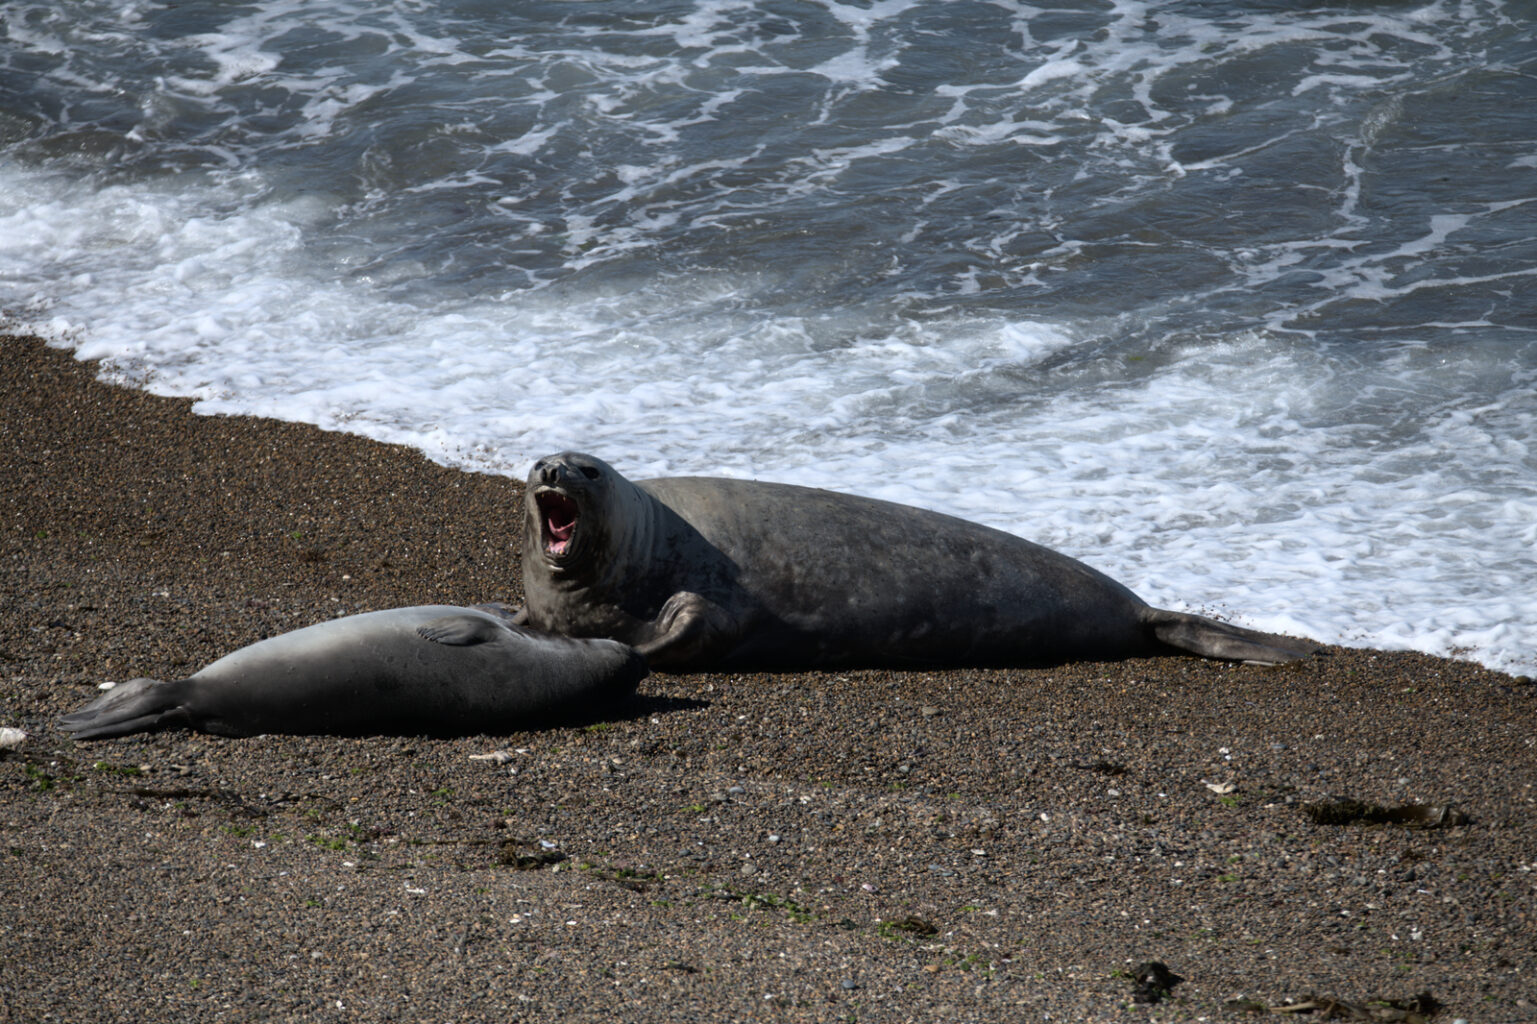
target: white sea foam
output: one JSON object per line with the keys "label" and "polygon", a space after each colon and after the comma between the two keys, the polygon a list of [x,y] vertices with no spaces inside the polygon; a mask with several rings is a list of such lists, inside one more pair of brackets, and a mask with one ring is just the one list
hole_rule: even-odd
{"label": "white sea foam", "polygon": [[[1529,391],[1514,387],[1477,409],[1426,409],[1421,442],[1385,448],[1307,425],[1365,388],[1424,388],[1411,351],[1396,366],[1353,378],[1263,333],[1177,354],[1160,371],[1131,382],[1034,394],[1023,387],[1053,355],[1082,340],[1073,328],[965,316],[826,346],[815,325],[793,317],[746,321],[732,311],[748,281],[690,287],[687,314],[645,318],[640,308],[666,304],[666,295],[582,298],[531,292],[433,310],[385,302],[364,286],[331,280],[297,254],[301,230],[273,206],[210,219],[211,197],[172,196],[132,186],[50,197],[46,180],[12,170],[4,176],[1,260],[7,280],[29,280],[55,331],[158,391],[199,396],[199,411],[270,414],[418,446],[447,463],[520,475],[537,455],[569,447],[598,452],[636,476],[697,471],[819,483],[977,518],[1086,558],[1160,604],[1214,610],[1254,624],[1332,640],[1474,654],[1496,666],[1531,671],[1537,619],[1537,512],[1521,474],[1537,429]],[[1013,402],[981,402],[978,395],[1012,386],[1021,392]],[[1479,374],[1474,356],[1454,356],[1452,373]],[[1446,452],[1461,452],[1468,470],[1450,480]]]}

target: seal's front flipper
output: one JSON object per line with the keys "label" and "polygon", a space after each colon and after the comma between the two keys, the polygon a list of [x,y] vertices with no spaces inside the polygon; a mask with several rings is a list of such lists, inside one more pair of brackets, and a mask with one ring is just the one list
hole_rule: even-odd
{"label": "seal's front flipper", "polygon": [[1260,633],[1196,615],[1160,609],[1149,609],[1144,619],[1157,639],[1170,647],[1211,658],[1266,664],[1279,664],[1310,657],[1319,646],[1306,641]]}
{"label": "seal's front flipper", "polygon": [[445,645],[465,646],[489,642],[503,634],[504,628],[493,620],[474,615],[446,615],[426,622],[417,627],[416,633],[425,639]]}
{"label": "seal's front flipper", "polygon": [[669,598],[652,624],[652,638],[634,646],[652,667],[666,669],[672,666],[698,665],[713,661],[733,648],[741,636],[741,626],[725,609],[696,593],[681,590]]}
{"label": "seal's front flipper", "polygon": [[185,706],[189,681],[164,682],[140,677],[120,684],[103,696],[80,710],[61,717],[58,724],[64,731],[73,733],[76,739],[99,739],[170,728],[191,727],[191,718]]}
{"label": "seal's front flipper", "polygon": [[527,616],[526,610],[521,606],[515,607],[499,601],[493,601],[480,603],[470,606],[473,610],[486,612],[510,624],[520,625],[526,620]]}

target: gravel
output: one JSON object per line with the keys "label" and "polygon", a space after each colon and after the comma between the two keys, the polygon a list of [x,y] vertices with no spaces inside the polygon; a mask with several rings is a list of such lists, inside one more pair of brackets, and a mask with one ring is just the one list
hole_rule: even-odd
{"label": "gravel", "polygon": [[[269,736],[238,740],[175,732],[87,744],[69,739],[52,720],[94,698],[102,680],[183,676],[237,646],[331,616],[404,604],[518,601],[519,482],[440,468],[407,449],[257,418],[192,416],[189,402],[95,382],[96,369],[29,338],[4,337],[0,423],[0,726],[28,734],[0,755],[0,1021],[224,1021],[1249,1020],[1313,996],[1359,1005],[1388,999],[1448,1022],[1537,1020],[1537,686],[1475,665],[1413,654],[1334,648],[1303,664],[1261,669],[1179,658],[1021,670],[651,676],[635,702],[588,726],[456,739]],[[1375,807],[1453,806],[1437,828],[1368,820],[1322,825],[1303,806],[1342,798]]]}

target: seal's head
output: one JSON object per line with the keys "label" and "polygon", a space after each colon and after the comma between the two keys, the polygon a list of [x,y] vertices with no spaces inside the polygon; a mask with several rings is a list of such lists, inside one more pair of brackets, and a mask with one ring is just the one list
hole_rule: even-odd
{"label": "seal's head", "polygon": [[528,475],[525,496],[525,557],[534,556],[550,574],[557,576],[577,572],[605,554],[610,545],[608,512],[618,493],[632,485],[604,461],[586,454],[567,452],[538,459]]}

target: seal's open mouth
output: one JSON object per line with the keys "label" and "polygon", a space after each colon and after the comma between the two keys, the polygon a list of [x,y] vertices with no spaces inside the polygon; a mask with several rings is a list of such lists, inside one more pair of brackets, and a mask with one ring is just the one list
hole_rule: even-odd
{"label": "seal's open mouth", "polygon": [[542,521],[544,546],[547,553],[553,555],[562,555],[567,551],[575,532],[578,516],[577,502],[562,493],[552,490],[539,492],[535,497]]}

